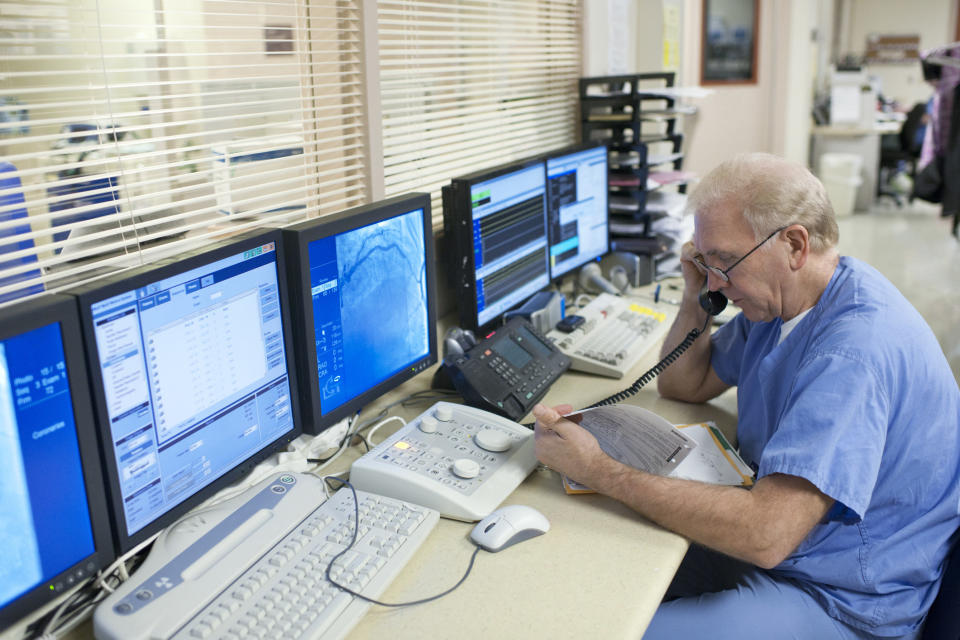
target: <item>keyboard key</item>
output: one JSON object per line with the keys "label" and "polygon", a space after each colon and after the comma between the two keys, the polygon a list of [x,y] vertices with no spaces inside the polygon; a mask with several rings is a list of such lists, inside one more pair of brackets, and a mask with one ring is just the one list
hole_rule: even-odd
{"label": "keyboard key", "polygon": [[[370,606],[359,600],[360,606],[348,607],[356,598],[327,581],[325,574],[328,563],[353,539],[354,525],[353,493],[342,488],[267,554],[260,558],[188,623],[171,637],[180,640],[214,637],[231,639],[323,637],[324,633],[343,636],[355,625]],[[352,590],[376,598],[403,568],[437,523],[438,515],[435,511],[407,505],[399,501],[360,492],[360,525],[356,545],[337,560],[329,573]]]}

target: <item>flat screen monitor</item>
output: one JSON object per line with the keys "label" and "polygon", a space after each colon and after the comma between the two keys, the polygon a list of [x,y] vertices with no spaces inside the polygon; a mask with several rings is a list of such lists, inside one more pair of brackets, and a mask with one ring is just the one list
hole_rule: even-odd
{"label": "flat screen monitor", "polygon": [[94,404],[110,491],[110,504],[121,554],[154,534],[218,490],[235,481],[301,432],[298,417],[292,338],[280,231],[276,230],[252,234],[76,292],[87,349]]}
{"label": "flat screen monitor", "polygon": [[608,190],[607,149],[603,144],[561,151],[547,156],[546,162],[547,182],[547,225],[548,229],[551,278],[555,279],[607,253],[609,248],[608,215]]}
{"label": "flat screen monitor", "polygon": [[85,370],[85,362],[75,300],[67,296],[50,295],[0,309],[0,505],[0,546],[3,559],[0,563],[0,631],[109,565],[115,556],[103,486],[103,480]]}
{"label": "flat screen monitor", "polygon": [[302,345],[302,402],[304,430],[316,434],[437,362],[435,264],[429,195],[411,194],[348,210],[340,215],[305,222],[284,229],[289,255],[290,286],[294,301],[298,344]]}
{"label": "flat screen monitor", "polygon": [[550,283],[546,221],[546,180],[544,159],[540,158],[521,162],[453,180],[444,190],[445,233],[449,250],[454,254],[451,263],[456,281],[461,327],[475,330],[491,326],[507,312]]}

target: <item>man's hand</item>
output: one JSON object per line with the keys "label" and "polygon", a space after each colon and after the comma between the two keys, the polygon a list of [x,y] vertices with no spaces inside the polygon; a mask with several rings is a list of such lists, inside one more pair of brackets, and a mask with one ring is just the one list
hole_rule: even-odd
{"label": "man's hand", "polygon": [[591,433],[559,414],[572,410],[570,406],[547,407],[538,403],[534,408],[536,453],[539,460],[551,468],[596,491],[620,501],[640,514],[664,527],[721,552],[765,568],[772,568],[784,560],[825,516],[834,501],[804,478],[780,474],[774,474],[760,478],[749,492],[738,487],[714,485],[648,474],[625,466],[604,453]]}
{"label": "man's hand", "polygon": [[591,486],[591,480],[595,479],[612,460],[607,454],[603,452],[594,436],[576,423],[560,416],[572,410],[569,405],[561,405],[552,409],[538,403],[533,409],[533,414],[537,419],[535,427],[535,449],[537,457],[543,464],[576,481]]}
{"label": "man's hand", "polygon": [[688,241],[681,246],[681,269],[685,284],[685,291],[699,292],[704,286],[706,279],[706,274],[693,262],[693,258],[700,255],[698,250],[694,246],[692,241]]}

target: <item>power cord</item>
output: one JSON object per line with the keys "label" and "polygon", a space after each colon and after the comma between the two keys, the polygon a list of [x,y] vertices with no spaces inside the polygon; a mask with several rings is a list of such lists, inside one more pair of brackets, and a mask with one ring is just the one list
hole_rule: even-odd
{"label": "power cord", "polygon": [[337,450],[330,456],[323,458],[307,458],[306,461],[311,464],[319,464],[317,469],[311,471],[316,473],[330,464],[341,455],[350,445],[358,430],[359,424],[358,420],[359,416],[359,410],[351,420],[344,435],[339,442]]}
{"label": "power cord", "polygon": [[325,571],[325,579],[338,588],[364,601],[381,606],[393,608],[417,605],[433,601],[443,597],[454,591],[463,584],[471,572],[478,554],[481,548],[479,546],[475,548],[465,572],[455,585],[436,595],[411,601],[398,603],[387,603],[368,597],[337,582],[331,575],[331,570],[337,560],[349,551],[356,544],[359,526],[359,501],[355,488],[349,481],[333,476],[327,476],[323,480],[333,479],[345,485],[352,492],[354,508],[354,525],[351,540],[347,547],[335,555],[328,564]]}

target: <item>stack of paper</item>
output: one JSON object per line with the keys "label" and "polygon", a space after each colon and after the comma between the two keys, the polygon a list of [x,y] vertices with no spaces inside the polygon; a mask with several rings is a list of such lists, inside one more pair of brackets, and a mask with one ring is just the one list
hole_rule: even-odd
{"label": "stack of paper", "polygon": [[754,472],[742,459],[713,422],[705,422],[678,426],[682,433],[697,443],[697,447],[670,473],[672,477],[694,480],[715,484],[739,486],[752,486]]}
{"label": "stack of paper", "polygon": [[[567,416],[594,435],[604,452],[626,465],[653,474],[730,486],[752,486],[754,472],[741,458],[713,422],[674,426],[657,414],[637,406],[621,404],[584,410]],[[591,489],[564,477],[564,488],[569,493],[592,493]]]}

